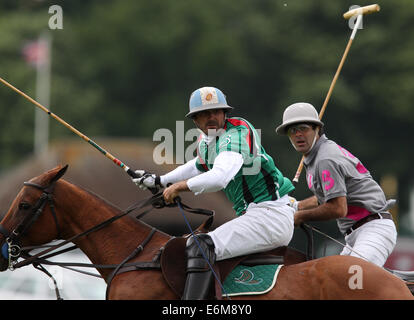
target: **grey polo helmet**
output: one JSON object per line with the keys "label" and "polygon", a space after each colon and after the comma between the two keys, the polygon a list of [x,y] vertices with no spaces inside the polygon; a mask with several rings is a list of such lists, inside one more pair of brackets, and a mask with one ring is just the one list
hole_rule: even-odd
{"label": "grey polo helmet", "polygon": [[234,108],[227,104],[226,98],[222,91],[214,87],[203,87],[196,90],[191,94],[189,102],[189,113],[185,116],[191,118],[195,113],[206,110],[217,109],[224,109],[227,111]]}
{"label": "grey polo helmet", "polygon": [[308,103],[303,102],[299,102],[291,105],[287,107],[283,114],[283,123],[276,128],[276,133],[284,136],[287,132],[287,127],[294,124],[301,123],[313,123],[320,126],[322,128],[324,125],[322,121],[320,121],[319,116],[314,106]]}

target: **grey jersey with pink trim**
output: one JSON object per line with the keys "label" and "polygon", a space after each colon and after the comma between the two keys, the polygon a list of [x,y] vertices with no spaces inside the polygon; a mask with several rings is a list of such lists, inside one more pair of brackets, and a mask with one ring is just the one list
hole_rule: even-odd
{"label": "grey jersey with pink trim", "polygon": [[309,154],[305,157],[304,164],[306,171],[306,179],[308,187],[318,199],[319,204],[324,203],[333,198],[345,196],[347,200],[348,209],[348,213],[346,217],[337,219],[337,223],[340,230],[343,234],[358,220],[372,213],[386,212],[391,204],[386,201],[384,192],[358,158],[353,155],[348,151],[323,135],[318,140]]}

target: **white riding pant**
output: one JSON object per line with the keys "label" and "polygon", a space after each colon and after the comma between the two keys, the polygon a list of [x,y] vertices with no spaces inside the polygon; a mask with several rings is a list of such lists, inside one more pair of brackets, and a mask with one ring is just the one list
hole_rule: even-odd
{"label": "white riding pant", "polygon": [[348,255],[358,257],[373,263],[381,267],[383,266],[396,245],[397,233],[393,220],[387,219],[377,219],[366,223],[352,232],[352,233],[344,237],[347,245],[342,251],[340,255]]}
{"label": "white riding pant", "polygon": [[287,246],[292,238],[294,229],[294,209],[288,205],[289,201],[288,196],[285,196],[275,201],[267,201],[259,203],[250,203],[245,214],[225,223],[209,233],[215,245],[216,260],[218,261],[242,255],[270,250],[282,246]]}

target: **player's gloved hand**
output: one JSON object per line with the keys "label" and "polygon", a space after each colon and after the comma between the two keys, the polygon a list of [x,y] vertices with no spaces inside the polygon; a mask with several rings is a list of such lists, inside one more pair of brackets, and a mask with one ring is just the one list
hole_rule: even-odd
{"label": "player's gloved hand", "polygon": [[158,189],[159,187],[163,187],[161,184],[160,180],[160,176],[146,172],[143,170],[136,170],[135,173],[141,177],[132,179],[133,182],[142,189],[144,190],[149,189]]}
{"label": "player's gloved hand", "polygon": [[295,211],[298,211],[298,204],[299,202],[293,197],[289,196],[289,201],[288,205],[295,209]]}

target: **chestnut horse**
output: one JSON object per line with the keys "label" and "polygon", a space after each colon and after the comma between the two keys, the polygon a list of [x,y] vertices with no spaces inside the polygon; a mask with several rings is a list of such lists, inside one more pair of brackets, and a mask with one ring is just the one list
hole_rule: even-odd
{"label": "chestnut horse", "polygon": [[[128,262],[152,261],[161,249],[172,237],[131,216],[127,215],[80,237],[75,236],[100,224],[104,221],[121,215],[122,211],[89,192],[60,178],[66,170],[67,166],[63,168],[59,166],[32,179],[25,184],[12,203],[10,208],[0,224],[0,245],[7,243],[11,246],[18,242],[22,246],[35,246],[47,243],[55,239],[61,239],[72,241],[86,254],[93,264],[102,265],[118,265],[138,247],[137,255]],[[234,297],[231,299],[413,299],[413,296],[403,281],[381,268],[356,257],[344,256],[330,256],[300,263],[282,266],[276,284],[267,294],[259,295]],[[162,271],[157,269],[127,271],[111,278],[112,269],[104,269],[97,267],[99,273],[110,285],[107,295],[107,299],[176,299],[180,298],[170,287],[165,280]],[[352,285],[355,270],[360,270],[361,284],[356,287]],[[0,260],[0,270],[5,271],[10,265],[10,261],[2,256]],[[15,267],[22,262],[15,261]]]}

